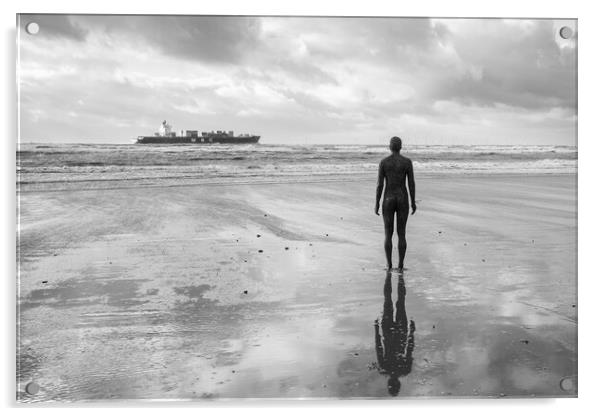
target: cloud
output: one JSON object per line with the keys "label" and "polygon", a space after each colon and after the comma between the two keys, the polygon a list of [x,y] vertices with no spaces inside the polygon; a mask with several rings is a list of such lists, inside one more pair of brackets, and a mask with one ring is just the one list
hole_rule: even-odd
{"label": "cloud", "polygon": [[456,100],[467,104],[491,106],[500,103],[530,109],[539,109],[559,106],[576,108],[576,51],[572,49],[562,49],[555,41],[554,21],[544,20],[516,21],[486,20],[468,20],[463,22],[452,35],[454,51],[467,70],[454,77],[439,77],[430,89],[434,99]]}
{"label": "cloud", "polygon": [[145,46],[157,47],[162,54],[182,59],[206,62],[239,62],[248,50],[256,47],[260,24],[257,18],[249,17],[205,16],[141,16],[79,16],[75,17],[87,25],[110,36],[116,36],[129,39],[133,43]]}
{"label": "cloud", "polygon": [[441,142],[507,142],[518,141],[573,143],[576,118],[576,40],[565,41],[556,36],[560,25],[573,25],[574,21],[472,19],[210,17],[204,16],[82,16],[41,15],[42,36],[21,36],[20,83],[23,139],[49,138],[76,140],[79,136],[118,140],[152,133],[158,121],[167,118],[176,128],[221,129],[260,133],[266,141],[377,141],[393,134],[404,134],[414,141],[435,140]]}

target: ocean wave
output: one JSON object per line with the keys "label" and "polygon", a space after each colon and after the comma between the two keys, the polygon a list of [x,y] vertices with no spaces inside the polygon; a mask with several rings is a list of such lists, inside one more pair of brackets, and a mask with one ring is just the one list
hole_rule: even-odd
{"label": "ocean wave", "polygon": [[[264,178],[372,175],[376,175],[378,163],[388,154],[386,146],[335,145],[297,146],[273,145],[215,145],[205,146],[173,145],[161,146],[70,144],[22,144],[17,155],[17,176],[20,184],[90,181],[176,180],[217,180],[221,178]],[[510,173],[529,174],[548,173],[571,174],[577,172],[577,148],[572,146],[421,146],[415,145],[404,148],[404,153],[412,159],[417,174],[489,174]]]}

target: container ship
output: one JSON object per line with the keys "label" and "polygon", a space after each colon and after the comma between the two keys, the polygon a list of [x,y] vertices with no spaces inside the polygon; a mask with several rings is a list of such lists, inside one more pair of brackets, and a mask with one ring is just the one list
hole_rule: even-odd
{"label": "container ship", "polygon": [[144,144],[180,144],[184,143],[203,144],[219,143],[220,144],[247,144],[258,143],[260,136],[247,134],[235,136],[233,131],[221,131],[201,132],[200,135],[198,130],[182,130],[179,136],[173,131],[171,126],[164,120],[159,128],[159,131],[152,136],[139,136],[135,143]]}

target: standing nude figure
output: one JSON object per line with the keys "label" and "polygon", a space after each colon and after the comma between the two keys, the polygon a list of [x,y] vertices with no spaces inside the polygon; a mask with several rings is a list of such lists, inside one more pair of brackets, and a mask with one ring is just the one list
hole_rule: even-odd
{"label": "standing nude figure", "polygon": [[406,225],[410,206],[406,186],[406,177],[411,201],[412,215],[416,212],[415,195],[415,186],[412,161],[400,154],[402,143],[400,137],[391,137],[390,144],[391,155],[380,161],[376,197],[375,213],[379,216],[379,207],[385,178],[386,184],[382,205],[382,209],[385,231],[385,241],[384,245],[388,269],[392,269],[392,238],[394,230],[394,218],[397,217],[397,224],[399,263],[399,270],[403,272],[405,254],[407,246],[405,235]]}

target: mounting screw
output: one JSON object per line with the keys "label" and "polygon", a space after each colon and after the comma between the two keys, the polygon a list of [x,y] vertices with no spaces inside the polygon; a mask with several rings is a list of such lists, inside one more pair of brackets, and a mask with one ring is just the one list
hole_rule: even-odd
{"label": "mounting screw", "polygon": [[31,35],[35,35],[39,33],[40,28],[38,24],[35,22],[31,22],[27,24],[25,28],[26,32]]}
{"label": "mounting screw", "polygon": [[560,37],[564,39],[570,39],[573,35],[573,31],[570,27],[566,26],[565,26],[561,28],[559,32]]}
{"label": "mounting screw", "polygon": [[32,381],[33,382],[29,382],[25,387],[25,390],[28,394],[33,395],[37,394],[39,392],[40,388],[38,384]]}

